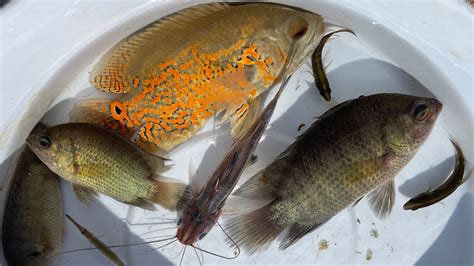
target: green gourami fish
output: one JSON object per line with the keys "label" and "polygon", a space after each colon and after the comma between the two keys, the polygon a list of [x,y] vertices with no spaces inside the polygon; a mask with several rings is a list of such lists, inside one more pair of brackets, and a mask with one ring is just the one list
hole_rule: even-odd
{"label": "green gourami fish", "polygon": [[83,202],[88,202],[97,192],[102,193],[122,202],[150,210],[156,209],[152,203],[156,203],[168,209],[175,209],[186,194],[185,185],[177,181],[168,181],[156,175],[167,167],[164,164],[164,158],[143,152],[138,147],[112,132],[97,125],[81,123],[70,123],[54,126],[31,135],[27,139],[28,144],[38,157],[54,172],[72,183],[77,197]]}
{"label": "green gourami fish", "polygon": [[71,121],[98,124],[112,130],[133,141],[144,150],[157,154],[171,150],[197,133],[212,116],[220,115],[218,126],[230,120],[232,135],[236,138],[246,131],[258,114],[260,107],[260,95],[277,82],[293,40],[299,37],[303,39],[288,70],[291,75],[315,49],[324,30],[323,17],[307,11],[283,5],[268,3],[210,3],[190,7],[165,17],[144,27],[121,41],[104,54],[93,68],[90,77],[91,85],[105,92],[116,94],[113,99],[88,99],[78,102],[70,114]]}
{"label": "green gourami fish", "polygon": [[27,146],[20,157],[13,175],[13,182],[8,197],[3,221],[2,234],[2,239],[3,251],[8,265],[52,265],[61,247],[62,239],[62,214],[61,195],[59,177],[54,173],[36,157]]}
{"label": "green gourami fish", "polygon": [[265,248],[287,228],[279,249],[285,249],[303,236],[319,227],[341,211],[369,193],[369,203],[379,217],[384,217],[390,213],[395,200],[394,177],[411,159],[429,135],[442,108],[442,104],[435,99],[396,94],[377,94],[344,102],[329,110],[317,121],[269,166],[244,183],[235,193],[242,197],[267,200],[271,203],[259,209],[232,217],[227,224],[228,233],[241,247],[251,252]]}

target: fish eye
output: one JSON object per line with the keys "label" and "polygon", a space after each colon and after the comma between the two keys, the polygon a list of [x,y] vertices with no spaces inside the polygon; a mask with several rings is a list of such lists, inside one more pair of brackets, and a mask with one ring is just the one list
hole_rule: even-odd
{"label": "fish eye", "polygon": [[180,224],[181,226],[182,221],[182,218],[180,217],[177,222],[178,227]]}
{"label": "fish eye", "polygon": [[40,252],[36,251],[35,251],[30,254],[30,255],[34,257],[38,257],[40,254]]}
{"label": "fish eye", "polygon": [[45,136],[41,136],[39,139],[39,144],[43,147],[47,148],[51,145],[51,141],[49,137]]}
{"label": "fish eye", "polygon": [[428,118],[430,111],[429,107],[424,103],[420,103],[416,105],[413,114],[415,119],[419,121],[423,121],[427,118]]}
{"label": "fish eye", "polygon": [[288,29],[288,33],[290,37],[294,39],[298,39],[305,35],[308,30],[309,26],[308,22],[304,19],[300,17],[297,17],[297,18],[290,22],[289,28]]}
{"label": "fish eye", "polygon": [[199,235],[198,239],[201,240],[207,235],[207,233],[203,233]]}

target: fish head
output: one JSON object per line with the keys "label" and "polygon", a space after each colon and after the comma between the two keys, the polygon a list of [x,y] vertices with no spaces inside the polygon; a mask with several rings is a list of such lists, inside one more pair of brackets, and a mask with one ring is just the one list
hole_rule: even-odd
{"label": "fish head", "polygon": [[260,4],[266,8],[262,11],[260,17],[265,16],[266,25],[256,25],[259,29],[254,41],[256,44],[259,54],[268,55],[271,59],[271,63],[265,62],[270,73],[280,73],[288,58],[291,47],[294,45],[294,54],[291,61],[288,66],[288,70],[291,75],[314,51],[324,32],[324,26],[323,19],[320,15],[300,9],[295,8],[282,5],[276,5]]}
{"label": "fish head", "polygon": [[31,134],[27,139],[27,144],[42,162],[55,173],[64,178],[70,177],[77,169],[74,158],[74,146],[73,139],[63,135],[60,131],[49,128],[50,129],[39,130]]}
{"label": "fish head", "polygon": [[411,96],[407,96],[403,98],[397,98],[401,101],[394,100],[391,104],[398,107],[393,110],[397,118],[391,121],[389,119],[385,128],[385,132],[386,136],[389,140],[389,145],[396,151],[407,151],[414,152],[422,145],[429,135],[432,130],[437,119],[442,109],[442,104],[437,99]]}
{"label": "fish head", "polygon": [[220,215],[221,210],[220,209],[216,212],[210,213],[203,210],[196,204],[196,200],[187,205],[177,223],[178,227],[177,234],[176,236],[181,243],[185,245],[191,245],[199,240],[203,239],[216,223]]}

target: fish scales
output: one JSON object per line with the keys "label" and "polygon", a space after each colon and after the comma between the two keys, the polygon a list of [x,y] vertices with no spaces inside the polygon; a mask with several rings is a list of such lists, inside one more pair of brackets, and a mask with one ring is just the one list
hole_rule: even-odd
{"label": "fish scales", "polygon": [[[323,30],[322,18],[318,15],[275,4],[248,4],[232,5],[217,3],[195,6],[168,16],[138,31],[115,46],[103,56],[92,72],[90,81],[93,86],[108,92],[126,93],[113,100],[97,105],[83,103],[70,114],[72,120],[99,124],[118,132],[127,137],[132,137],[141,148],[153,152],[159,150],[169,151],[198,132],[211,117],[222,112],[226,112],[221,122],[229,120],[234,124],[251,122],[244,119],[250,113],[252,101],[277,81],[287,55],[292,38],[291,33],[293,28],[306,30],[310,24],[307,44],[296,57],[295,63],[289,69],[293,72],[315,48]],[[246,130],[233,125],[232,135],[236,136]],[[98,110],[100,114],[93,114]]]}
{"label": "fish scales", "polygon": [[381,218],[388,214],[393,206],[394,194],[393,178],[411,159],[429,134],[441,109],[441,105],[436,99],[394,94],[377,94],[345,102],[328,111],[271,164],[265,169],[244,183],[234,194],[244,197],[271,200],[271,203],[260,209],[232,218],[228,224],[229,234],[246,249],[252,252],[265,247],[288,226],[289,230],[279,247],[284,249],[312,230],[323,224],[332,217],[370,192],[369,203]]}
{"label": "fish scales", "polygon": [[185,190],[185,185],[178,182],[169,182],[159,179],[158,173],[165,169],[164,158],[144,153],[135,146],[112,132],[96,125],[81,123],[70,123],[53,126],[47,130],[31,135],[26,142],[46,165],[62,177],[72,182],[79,199],[83,196],[89,197],[98,192],[105,194],[119,201],[144,208],[153,210],[154,208],[151,202],[160,204],[169,209],[175,209],[180,201],[182,195]]}
{"label": "fish scales", "polygon": [[28,147],[26,147],[18,162],[17,167],[14,173],[13,181],[8,198],[4,216],[2,232],[2,241],[4,254],[9,265],[52,265],[61,247],[62,239],[62,209],[59,177],[48,169],[33,153]]}

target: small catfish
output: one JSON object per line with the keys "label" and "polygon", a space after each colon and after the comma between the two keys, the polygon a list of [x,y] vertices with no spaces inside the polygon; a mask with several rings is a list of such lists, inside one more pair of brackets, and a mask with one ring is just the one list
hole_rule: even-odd
{"label": "small catfish", "polygon": [[236,139],[246,131],[260,112],[260,95],[278,82],[291,45],[295,38],[303,38],[305,45],[298,48],[288,72],[293,73],[315,49],[324,31],[323,19],[319,15],[300,9],[273,3],[208,3],[187,8],[153,22],[122,40],[103,55],[92,70],[90,77],[91,85],[106,92],[117,94],[114,99],[90,99],[79,102],[71,113],[71,121],[99,124],[132,139],[143,150],[157,154],[170,151],[193,136],[215,115],[225,112],[218,124],[230,121],[232,136]]}
{"label": "small catfish", "polygon": [[379,217],[386,217],[390,212],[395,201],[394,177],[412,158],[428,136],[442,108],[442,104],[435,99],[396,94],[378,94],[347,101],[329,110],[266,168],[245,182],[234,194],[245,198],[267,200],[268,204],[259,209],[232,217],[226,225],[229,235],[238,245],[251,253],[266,248],[281,232],[286,231],[279,249],[285,249],[310,232],[321,226],[335,215],[367,194],[371,206]]}
{"label": "small catfish", "polygon": [[326,73],[323,65],[322,58],[322,52],[325,45],[331,36],[334,34],[342,32],[349,32],[355,35],[353,31],[349,29],[342,29],[335,31],[331,32],[325,35],[321,40],[313,54],[311,60],[314,78],[316,87],[319,91],[321,96],[327,101],[331,101],[331,91]]}
{"label": "small catfish", "polygon": [[113,252],[109,247],[101,241],[88,230],[77,222],[70,216],[66,214],[66,216],[77,228],[84,237],[93,245],[105,256],[115,263],[117,266],[121,266],[125,265],[118,256],[118,255]]}
{"label": "small catfish", "polygon": [[192,198],[183,210],[182,215],[178,221],[177,239],[183,244],[194,246],[193,244],[204,237],[216,223],[221,213],[226,200],[234,188],[254,151],[270,120],[278,100],[284,89],[288,80],[288,68],[291,64],[297,49],[299,48],[304,40],[296,39],[290,50],[288,60],[283,69],[283,81],[277,93],[250,127],[246,133],[236,140],[229,151],[213,173],[207,180],[204,186],[198,192],[196,187],[191,188]]}
{"label": "small catfish", "polygon": [[469,171],[466,175],[467,176],[465,179],[465,170],[466,164],[463,153],[461,149],[457,143],[450,139],[452,143],[455,148],[456,152],[455,166],[453,171],[444,183],[438,187],[434,190],[430,192],[421,193],[404,204],[403,208],[406,210],[415,210],[427,207],[439,202],[447,197],[451,194],[469,178],[472,172],[473,171]]}
{"label": "small catfish", "polygon": [[81,123],[69,123],[54,126],[31,135],[27,138],[27,143],[39,158],[54,172],[71,183],[78,199],[87,204],[98,192],[109,196],[121,202],[151,210],[155,210],[154,202],[168,209],[174,210],[186,199],[186,185],[177,181],[167,181],[157,175],[166,169],[164,158],[143,152],[138,147],[112,132],[97,125]]}
{"label": "small catfish", "polygon": [[26,147],[20,157],[13,175],[13,182],[9,194],[4,215],[2,231],[2,238],[3,250],[6,260],[9,265],[52,265],[56,259],[56,255],[61,248],[62,238],[62,210],[60,184],[60,178],[54,173],[36,157],[29,147]]}

